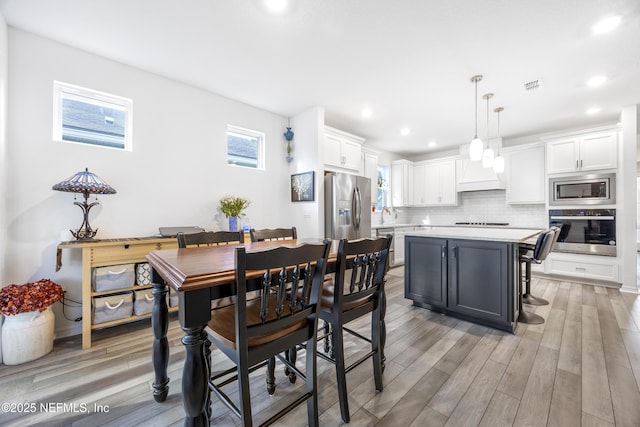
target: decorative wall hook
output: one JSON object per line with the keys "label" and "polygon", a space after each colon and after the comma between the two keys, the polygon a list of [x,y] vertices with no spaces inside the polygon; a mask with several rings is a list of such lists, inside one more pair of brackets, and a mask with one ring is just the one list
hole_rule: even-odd
{"label": "decorative wall hook", "polygon": [[293,160],[292,154],[292,140],[294,136],[294,132],[290,129],[292,128],[290,127],[285,128],[287,129],[285,133],[283,134],[287,142],[287,145],[286,150],[287,154],[286,158],[289,163]]}

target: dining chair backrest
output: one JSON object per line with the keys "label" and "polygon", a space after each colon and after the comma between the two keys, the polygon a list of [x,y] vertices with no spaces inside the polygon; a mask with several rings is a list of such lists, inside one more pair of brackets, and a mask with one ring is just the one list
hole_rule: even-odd
{"label": "dining chair backrest", "polygon": [[[260,336],[267,336],[275,331],[282,331],[308,319],[316,313],[329,250],[329,241],[322,244],[306,244],[294,247],[279,247],[257,252],[247,252],[243,246],[236,249],[236,287],[237,291],[236,306],[236,331],[238,338],[237,347],[244,345],[251,346],[253,340],[260,341]],[[247,288],[259,288],[261,300],[259,318],[259,322],[252,323],[251,313],[245,313]],[[250,285],[248,281],[258,281],[257,285]],[[290,292],[295,288],[299,292]],[[305,340],[313,336],[309,335]]]}
{"label": "dining chair backrest", "polygon": [[356,303],[364,300],[378,293],[384,282],[392,236],[388,234],[385,238],[352,240],[342,239],[339,243],[337,255],[335,279],[334,278],[335,289],[333,293],[334,303],[334,310],[347,308]]}
{"label": "dining chair backrest", "polygon": [[250,231],[251,242],[267,241],[276,240],[293,240],[297,239],[297,231],[295,226],[290,228],[263,229],[257,230],[252,228]]}
{"label": "dining chair backrest", "polygon": [[244,236],[242,232],[220,231],[215,232],[211,231],[204,231],[202,232],[188,234],[180,233],[177,234],[178,246],[180,248],[184,248],[192,246],[200,247],[201,246],[214,246],[222,244],[239,243],[244,243]]}

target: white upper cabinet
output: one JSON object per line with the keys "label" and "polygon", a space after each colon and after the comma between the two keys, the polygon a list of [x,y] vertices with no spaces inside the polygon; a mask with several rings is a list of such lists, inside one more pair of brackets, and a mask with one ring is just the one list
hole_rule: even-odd
{"label": "white upper cabinet", "polygon": [[455,159],[425,164],[424,176],[424,180],[423,184],[424,188],[424,205],[429,206],[453,206],[457,205],[456,177],[456,168]]}
{"label": "white upper cabinet", "polygon": [[371,180],[371,198],[372,204],[375,204],[377,199],[378,181],[377,183],[378,174],[377,170],[378,166],[378,155],[374,153],[365,151],[363,154],[363,161],[362,174]]}
{"label": "white upper cabinet", "polygon": [[325,125],[324,164],[333,168],[346,169],[359,173],[361,167],[362,149],[362,143],[366,140],[357,136],[326,126]]}
{"label": "white upper cabinet", "polygon": [[391,184],[392,206],[396,207],[409,206],[414,204],[414,192],[413,188],[414,184],[413,163],[406,160],[398,160],[392,162],[391,169]]}
{"label": "white upper cabinet", "polygon": [[545,204],[545,152],[543,144],[533,147],[520,149],[508,150],[504,149],[502,154],[505,156],[505,169],[504,173],[507,177],[506,200],[508,204]]}
{"label": "white upper cabinet", "polygon": [[591,171],[605,169],[615,169],[617,166],[618,143],[617,132],[613,131],[592,133],[571,137],[550,141],[547,144],[546,158],[547,160],[547,173],[552,174],[576,172],[581,171]]}

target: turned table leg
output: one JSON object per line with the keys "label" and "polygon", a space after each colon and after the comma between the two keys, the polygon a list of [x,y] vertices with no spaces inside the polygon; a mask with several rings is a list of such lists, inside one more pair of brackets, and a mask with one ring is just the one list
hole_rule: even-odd
{"label": "turned table leg", "polygon": [[154,297],[154,302],[152,312],[152,326],[154,337],[152,357],[155,376],[155,380],[153,384],[153,393],[154,399],[158,402],[162,402],[166,399],[169,389],[169,379],[167,375],[167,371],[169,358],[169,350],[167,337],[168,325],[169,321],[166,297],[168,292],[168,288],[165,282],[154,273],[154,277],[152,293]]}

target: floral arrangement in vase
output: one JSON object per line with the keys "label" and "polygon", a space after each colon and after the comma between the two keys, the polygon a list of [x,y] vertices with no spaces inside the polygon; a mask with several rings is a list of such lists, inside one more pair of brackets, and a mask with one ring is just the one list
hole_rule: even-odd
{"label": "floral arrangement in vase", "polygon": [[229,227],[230,231],[237,231],[237,220],[241,215],[245,215],[241,212],[245,209],[250,205],[250,201],[244,198],[233,196],[226,196],[220,199],[220,209],[225,216],[229,219]]}
{"label": "floral arrangement in vase", "polygon": [[0,313],[8,316],[37,311],[41,312],[46,310],[53,303],[60,300],[64,297],[64,292],[61,286],[47,279],[42,279],[34,283],[28,283],[20,285],[13,284],[0,289]]}

